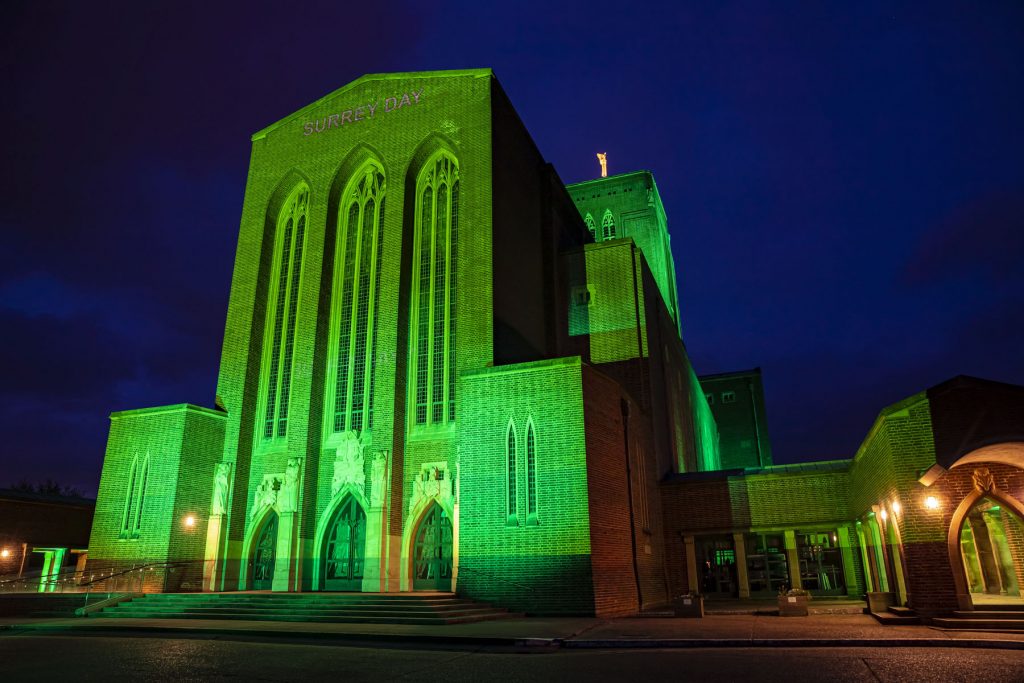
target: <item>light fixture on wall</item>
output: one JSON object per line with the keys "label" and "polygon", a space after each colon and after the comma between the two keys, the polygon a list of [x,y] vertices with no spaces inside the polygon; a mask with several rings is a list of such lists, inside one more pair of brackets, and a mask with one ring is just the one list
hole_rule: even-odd
{"label": "light fixture on wall", "polygon": [[196,519],[193,515],[189,515],[184,518],[183,523],[185,527],[190,529],[194,527],[196,523]]}
{"label": "light fixture on wall", "polygon": [[892,504],[892,509],[894,514],[899,515],[901,511],[901,506],[899,502],[895,500]]}
{"label": "light fixture on wall", "polygon": [[7,558],[11,555],[11,551],[7,548],[3,548],[0,552],[0,558],[6,559]]}
{"label": "light fixture on wall", "polygon": [[938,509],[940,505],[938,499],[934,496],[929,496],[925,499],[924,504],[927,509],[934,510]]}
{"label": "light fixture on wall", "polygon": [[884,521],[886,520],[888,516],[887,511],[883,508],[882,507],[879,514],[880,518]]}

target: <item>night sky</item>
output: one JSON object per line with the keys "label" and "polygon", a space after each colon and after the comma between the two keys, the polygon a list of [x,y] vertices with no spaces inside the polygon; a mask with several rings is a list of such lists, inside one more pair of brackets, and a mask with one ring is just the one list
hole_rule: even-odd
{"label": "night sky", "polygon": [[0,116],[4,138],[0,160],[0,359],[1,488],[20,479],[50,479],[96,492],[111,411],[180,402],[212,405],[252,133],[365,73],[492,67],[542,151],[568,184],[598,175],[595,151],[607,151],[611,174],[647,168],[655,174],[666,207],[679,278],[684,340],[699,374],[762,366],[776,462],[851,457],[882,407],[960,373],[1024,384],[1024,3],[670,3],[664,12],[643,3],[439,3],[373,3],[59,2],[8,0],[0,33]]}

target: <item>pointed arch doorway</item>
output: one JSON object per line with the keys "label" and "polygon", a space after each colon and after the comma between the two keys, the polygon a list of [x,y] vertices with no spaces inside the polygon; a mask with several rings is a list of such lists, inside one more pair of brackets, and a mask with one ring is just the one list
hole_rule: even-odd
{"label": "pointed arch doorway", "polygon": [[267,515],[257,535],[250,562],[249,575],[251,579],[250,586],[252,590],[272,590],[276,558],[279,518],[277,513],[271,510]]}
{"label": "pointed arch doorway", "polygon": [[1021,587],[1024,582],[1024,568],[1020,549],[1024,544],[1024,522],[1015,511],[988,496],[981,496],[971,507],[963,519],[960,529],[960,554],[972,603],[977,607],[995,603],[1022,603]]}
{"label": "pointed arch doorway", "polygon": [[413,549],[413,590],[425,590],[452,591],[453,544],[453,527],[451,519],[441,506],[434,502],[422,517],[416,532]]}
{"label": "pointed arch doorway", "polygon": [[365,512],[354,496],[349,495],[338,507],[330,524],[323,545],[324,591],[361,591],[364,574],[365,559],[366,525],[367,520]]}

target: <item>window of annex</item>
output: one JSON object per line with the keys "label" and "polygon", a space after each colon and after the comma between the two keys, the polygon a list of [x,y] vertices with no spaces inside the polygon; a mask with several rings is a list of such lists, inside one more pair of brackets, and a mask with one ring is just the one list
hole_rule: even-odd
{"label": "window of annex", "polygon": [[260,432],[263,439],[286,437],[290,394],[290,389],[305,229],[307,224],[309,204],[309,188],[304,184],[299,184],[289,195],[280,212],[277,220],[275,252],[269,289],[261,378],[261,406],[263,419]]}
{"label": "window of annex", "polygon": [[445,151],[439,151],[429,158],[418,175],[416,189],[410,342],[410,422],[412,427],[445,426],[455,421],[456,392],[456,324],[458,228],[460,189],[458,164],[455,158]]}
{"label": "window of annex", "polygon": [[602,220],[602,239],[605,240],[614,239],[616,236],[616,227],[613,215],[610,210],[606,210],[603,215]]}
{"label": "window of annex", "polygon": [[379,324],[379,301],[386,186],[386,179],[381,165],[372,160],[364,163],[353,175],[342,194],[337,219],[333,289],[331,303],[330,343],[326,404],[329,408],[327,418],[332,432],[355,431],[372,428],[374,379],[376,366],[376,343]]}

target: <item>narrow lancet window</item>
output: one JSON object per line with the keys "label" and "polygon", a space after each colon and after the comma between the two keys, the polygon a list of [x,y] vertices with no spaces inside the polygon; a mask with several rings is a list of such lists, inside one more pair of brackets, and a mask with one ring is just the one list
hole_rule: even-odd
{"label": "narrow lancet window", "polygon": [[129,473],[122,518],[120,535],[125,538],[129,534],[132,522],[132,511],[136,488],[136,483],[138,471],[138,456],[134,456]]}
{"label": "narrow lancet window", "polygon": [[332,338],[337,340],[333,352],[333,400],[327,401],[333,407],[333,431],[360,431],[372,427],[375,356],[384,214],[385,177],[382,168],[375,162],[369,161],[357,171],[343,193],[339,211],[336,247],[335,287],[332,299]]}
{"label": "narrow lancet window", "polygon": [[132,532],[132,537],[136,537],[140,534],[143,513],[145,502],[148,478],[150,467],[150,457],[148,454],[145,459],[141,472],[140,483]]}
{"label": "narrow lancet window", "polygon": [[597,233],[597,229],[595,221],[593,217],[589,212],[585,216],[585,222],[588,230],[595,241],[600,241]]}
{"label": "narrow lancet window", "polygon": [[527,472],[527,512],[528,518],[536,518],[537,512],[537,484],[536,461],[536,442],[534,428],[532,421],[529,421],[527,428],[526,442]]}
{"label": "narrow lancet window", "polygon": [[507,519],[511,522],[515,520],[517,515],[517,469],[516,436],[514,423],[510,422],[507,429],[506,448],[507,472]]}
{"label": "narrow lancet window", "polygon": [[307,223],[309,192],[305,185],[300,185],[290,194],[279,215],[277,223],[275,260],[269,300],[264,357],[267,367],[264,383],[265,408],[262,434],[264,438],[286,437],[295,334],[305,228]]}
{"label": "narrow lancet window", "polygon": [[412,420],[414,425],[442,425],[455,420],[456,370],[455,334],[456,328],[457,261],[458,222],[460,195],[458,167],[454,158],[443,152],[432,156],[418,176],[416,193],[417,197],[413,288],[411,361],[410,368]]}

